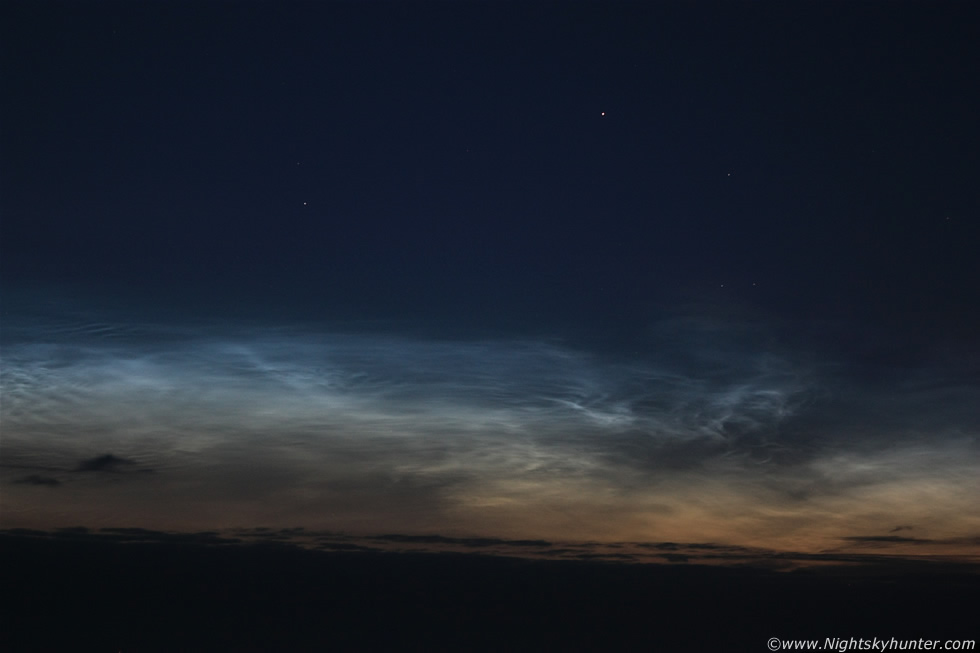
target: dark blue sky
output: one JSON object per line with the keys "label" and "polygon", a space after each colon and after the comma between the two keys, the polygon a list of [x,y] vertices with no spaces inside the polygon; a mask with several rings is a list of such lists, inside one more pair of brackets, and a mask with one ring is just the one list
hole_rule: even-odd
{"label": "dark blue sky", "polygon": [[295,306],[329,316],[562,325],[591,323],[644,324],[678,302],[729,302],[808,319],[834,317],[970,332],[977,326],[978,107],[973,83],[978,61],[970,3],[776,4],[299,3],[278,6],[265,3],[31,3],[8,6],[3,51],[3,281],[10,288],[26,282],[76,284],[171,302],[194,295],[209,305]]}

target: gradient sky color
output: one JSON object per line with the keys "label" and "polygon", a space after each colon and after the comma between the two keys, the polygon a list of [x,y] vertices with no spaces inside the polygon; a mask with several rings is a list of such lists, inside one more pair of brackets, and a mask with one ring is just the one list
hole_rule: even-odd
{"label": "gradient sky color", "polygon": [[545,541],[566,552],[584,546],[696,557],[723,550],[735,561],[790,553],[795,563],[879,556],[977,561],[980,542],[980,295],[977,99],[972,80],[980,60],[966,3],[481,4],[14,3],[4,9],[0,379],[2,528],[123,528],[232,534],[296,528],[368,544],[455,545]]}

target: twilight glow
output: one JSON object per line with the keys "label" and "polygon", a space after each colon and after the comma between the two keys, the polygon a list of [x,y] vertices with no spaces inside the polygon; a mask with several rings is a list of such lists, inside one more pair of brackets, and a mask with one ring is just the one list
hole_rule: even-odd
{"label": "twilight glow", "polygon": [[765,340],[761,324],[726,325],[691,318],[665,320],[651,330],[648,350],[624,356],[592,352],[557,341],[436,339],[387,333],[351,334],[339,329],[153,325],[20,323],[7,330],[2,373],[4,526],[46,529],[78,525],[184,531],[298,528],[367,538],[385,533],[600,543],[697,543],[809,555],[878,554],[975,556],[980,502],[976,421],[962,407],[980,403],[976,387],[908,378],[844,381],[835,361],[754,345]]}

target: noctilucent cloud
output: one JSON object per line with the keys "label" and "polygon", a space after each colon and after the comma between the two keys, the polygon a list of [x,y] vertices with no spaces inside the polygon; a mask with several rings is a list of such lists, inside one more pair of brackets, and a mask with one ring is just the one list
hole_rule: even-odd
{"label": "noctilucent cloud", "polygon": [[779,347],[765,324],[676,316],[652,326],[647,349],[625,355],[595,351],[557,340],[436,338],[375,330],[210,322],[195,324],[25,322],[8,325],[4,353],[4,521],[6,526],[34,528],[69,524],[188,531],[260,527],[336,531],[366,536],[389,532],[536,539],[559,541],[711,543],[805,553],[868,551],[913,554],[965,555],[975,548],[980,490],[976,472],[976,387],[921,370],[899,378],[859,374],[834,359]]}

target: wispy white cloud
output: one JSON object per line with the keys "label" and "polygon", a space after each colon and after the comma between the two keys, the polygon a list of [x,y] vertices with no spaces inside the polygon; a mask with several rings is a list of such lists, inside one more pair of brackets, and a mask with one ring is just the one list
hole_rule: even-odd
{"label": "wispy white cloud", "polygon": [[[878,487],[881,502],[907,488],[977,464],[976,426],[959,407],[978,392],[961,381],[954,385],[845,383],[804,355],[766,345],[757,328],[682,320],[657,326],[647,349],[630,356],[602,354],[557,341],[519,339],[455,340],[303,329],[247,329],[222,325],[114,330],[37,325],[3,346],[3,465],[21,477],[33,471],[68,470],[107,454],[158,471],[153,478],[111,475],[148,506],[155,494],[195,505],[204,518],[213,519],[216,506],[237,506],[242,526],[258,515],[277,513],[281,520],[355,523],[389,520],[390,526],[450,523],[477,533],[482,513],[513,523],[487,535],[517,535],[537,509],[562,528],[616,518],[631,528],[662,527],[669,520],[733,517],[749,530],[764,521],[786,523],[782,505],[817,519],[834,502],[869,496],[865,488]],[[107,488],[102,479],[58,477],[60,496],[84,503]],[[36,489],[19,483],[13,501]],[[889,515],[889,523],[912,523],[901,515]],[[899,466],[905,484],[894,481]]]}

